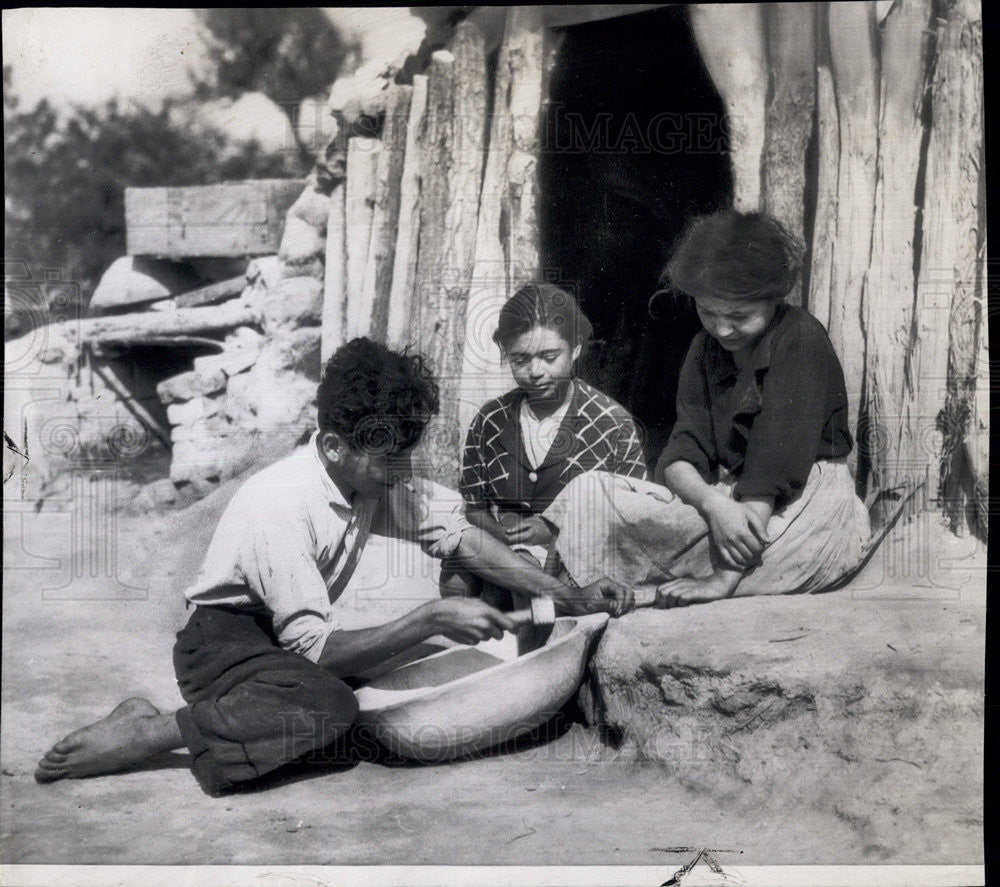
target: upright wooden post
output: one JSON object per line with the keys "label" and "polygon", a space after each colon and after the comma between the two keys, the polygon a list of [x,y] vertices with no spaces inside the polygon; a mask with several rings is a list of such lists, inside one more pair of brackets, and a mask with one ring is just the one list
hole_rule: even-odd
{"label": "upright wooden post", "polygon": [[536,175],[540,118],[544,84],[545,38],[542,10],[538,6],[509,7],[497,66],[491,126],[479,211],[473,271],[464,335],[458,420],[463,434],[480,405],[511,387],[511,382],[492,337],[497,325],[500,308],[517,286],[538,274],[537,190]]}
{"label": "upright wooden post", "polygon": [[441,411],[430,424],[416,456],[420,470],[444,485],[457,485],[463,435],[458,425],[458,396],[469,284],[472,274],[483,159],[486,106],[486,60],[482,33],[474,22],[463,22],[456,30],[449,52],[439,51],[432,56],[425,127],[427,138],[421,207],[421,239],[417,267],[418,296],[413,305],[413,328],[419,331],[418,347],[428,356],[437,375],[441,391]]}
{"label": "upright wooden post", "polygon": [[345,204],[346,232],[347,339],[368,335],[371,318],[371,305],[365,301],[363,284],[368,255],[374,212],[377,167],[381,144],[376,138],[355,137],[348,140]]}
{"label": "upright wooden post", "polygon": [[[767,105],[762,171],[763,207],[801,240],[805,240],[804,219],[806,166],[805,155],[811,134],[816,93],[815,15],[814,4],[810,2],[792,3],[768,3],[764,15],[770,73],[770,98]],[[793,304],[802,304],[801,282],[787,298]]]}
{"label": "upright wooden post", "polygon": [[346,184],[342,181],[336,185],[330,197],[324,272],[324,296],[321,319],[321,360],[324,365],[329,358],[345,340],[347,316],[346,263],[346,227],[345,202]]}
{"label": "upright wooden post", "polygon": [[816,104],[818,169],[817,182],[817,200],[811,240],[811,264],[807,304],[809,311],[829,329],[830,321],[831,291],[833,284],[833,254],[836,235],[837,203],[839,168],[839,128],[832,74],[828,66],[820,65],[817,69],[817,100]]}
{"label": "upright wooden post", "polygon": [[916,216],[915,197],[924,131],[921,116],[925,84],[931,0],[899,0],[887,17],[882,32],[878,171],[871,261],[865,285],[864,306],[867,343],[867,404],[872,478],[875,489],[886,490],[902,482],[923,480],[923,461],[915,458],[911,442],[919,432],[912,413],[913,385],[906,368],[911,354],[915,287],[913,263]]}
{"label": "upright wooden post", "polygon": [[361,309],[370,315],[368,335],[381,342],[386,340],[392,274],[395,252],[401,195],[401,183],[404,161],[411,86],[396,85],[389,88],[386,95],[384,119],[381,135],[381,145],[376,166],[374,204],[370,239],[362,286]]}
{"label": "upright wooden post", "polygon": [[878,141],[878,71],[875,37],[875,5],[864,0],[829,3],[829,36],[840,128],[840,165],[838,179],[837,233],[833,261],[833,283],[829,333],[844,368],[849,404],[850,429],[857,432],[858,448],[854,451],[865,468],[868,442],[866,429],[857,427],[862,404],[865,357],[862,304],[864,279],[870,265]]}
{"label": "upright wooden post", "polygon": [[730,151],[734,180],[734,206],[742,211],[759,209],[761,190],[761,162],[764,145],[768,76],[763,21],[760,3],[745,4],[693,4],[689,7],[691,23],[703,60],[724,103],[729,124]]}
{"label": "upright wooden post", "polygon": [[406,345],[413,340],[410,319],[416,276],[420,226],[421,160],[420,132],[427,101],[427,75],[414,75],[406,134],[404,164],[400,184],[400,200],[397,235],[389,299],[386,336],[389,343],[397,347]]}
{"label": "upright wooden post", "polygon": [[939,424],[945,429],[940,460],[931,452],[931,492],[937,494],[939,479],[948,483],[942,504],[952,527],[958,527],[964,503],[960,491],[962,472],[971,470],[963,461],[977,384],[988,385],[988,378],[975,379],[977,340],[982,334],[986,305],[981,260],[986,241],[982,227],[981,193],[983,121],[981,8],[977,0],[947,0],[938,17],[936,61],[932,89],[931,130],[928,142],[923,227],[923,241],[917,303],[917,414],[927,429]]}

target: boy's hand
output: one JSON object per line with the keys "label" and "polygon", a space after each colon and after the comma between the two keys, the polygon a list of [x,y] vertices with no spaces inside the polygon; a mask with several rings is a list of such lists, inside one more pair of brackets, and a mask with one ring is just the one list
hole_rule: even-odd
{"label": "boy's hand", "polygon": [[509,513],[501,516],[500,521],[505,531],[505,540],[512,545],[545,545],[552,541],[554,534],[550,525],[538,515],[523,516]]}
{"label": "boy's hand", "polygon": [[555,600],[561,612],[567,615],[586,615],[591,613],[606,612],[616,619],[635,608],[635,599],[633,590],[605,577],[578,589],[567,589],[565,593],[556,596]]}
{"label": "boy's hand", "polygon": [[505,631],[514,631],[516,627],[514,622],[502,612],[478,599],[460,598],[451,598],[429,602],[424,605],[429,623],[435,634],[442,634],[449,639],[462,644],[475,644],[490,638],[500,639]]}
{"label": "boy's hand", "polygon": [[706,504],[704,515],[709,526],[713,540],[725,565],[730,568],[745,571],[757,561],[768,542],[766,524],[757,513],[746,505],[720,494]]}

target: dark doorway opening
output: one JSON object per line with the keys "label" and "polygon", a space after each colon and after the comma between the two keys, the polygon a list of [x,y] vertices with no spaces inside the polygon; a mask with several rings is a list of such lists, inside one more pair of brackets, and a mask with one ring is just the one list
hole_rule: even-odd
{"label": "dark doorway opening", "polygon": [[686,349],[700,324],[687,298],[659,297],[649,304],[671,250],[691,217],[721,208],[731,202],[732,186],[723,105],[702,62],[683,6],[671,7],[565,28],[556,66],[552,71],[540,168],[542,266],[553,280],[574,291],[595,328],[595,344],[580,366],[580,375],[627,407],[645,432],[647,460],[654,465],[674,423],[677,379]]}

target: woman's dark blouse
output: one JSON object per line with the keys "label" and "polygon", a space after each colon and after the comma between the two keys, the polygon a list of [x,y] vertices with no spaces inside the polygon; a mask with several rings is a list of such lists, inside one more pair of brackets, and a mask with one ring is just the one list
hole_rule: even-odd
{"label": "woman's dark blouse", "polygon": [[633,420],[627,411],[614,400],[577,378],[569,407],[546,457],[536,469],[532,467],[526,455],[520,428],[520,407],[525,395],[519,390],[511,391],[489,402],[481,408],[470,426],[464,451],[460,490],[466,501],[474,507],[495,504],[502,510],[523,513],[541,513],[573,478],[585,472],[598,470],[645,479],[647,472],[640,439]]}
{"label": "woman's dark blouse", "polygon": [[802,489],[815,461],[846,456],[853,446],[848,424],[848,404],[843,370],[823,326],[803,309],[782,303],[751,355],[748,366],[738,371],[732,356],[703,330],[694,337],[681,371],[677,399],[677,421],[656,467],[655,479],[662,482],[665,466],[677,461],[690,462],[707,483],[715,483],[720,466],[737,476],[734,494],[738,498],[773,496],[779,505],[795,497]]}

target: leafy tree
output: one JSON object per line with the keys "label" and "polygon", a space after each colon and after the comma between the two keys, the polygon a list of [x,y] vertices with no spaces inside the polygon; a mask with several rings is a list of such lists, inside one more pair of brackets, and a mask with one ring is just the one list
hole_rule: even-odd
{"label": "leafy tree", "polygon": [[47,271],[76,284],[86,303],[102,273],[113,260],[125,253],[124,188],[205,184],[237,179],[297,176],[297,158],[290,152],[268,153],[256,142],[233,142],[223,131],[200,120],[191,104],[168,102],[155,112],[139,105],[122,107],[115,99],[95,108],[77,106],[62,116],[44,99],[31,109],[22,109],[11,83],[9,67],[4,68],[5,263],[27,263],[35,280],[45,280]]}
{"label": "leafy tree", "polygon": [[291,132],[304,160],[311,160],[311,150],[301,139],[297,126],[298,109],[302,100],[323,95],[336,78],[347,55],[356,50],[356,44],[346,42],[319,8],[213,8],[197,10],[197,15],[212,36],[207,48],[213,64],[212,74],[196,82],[196,95],[200,98],[220,97],[235,98],[247,92],[261,92],[277,104],[289,119]]}

